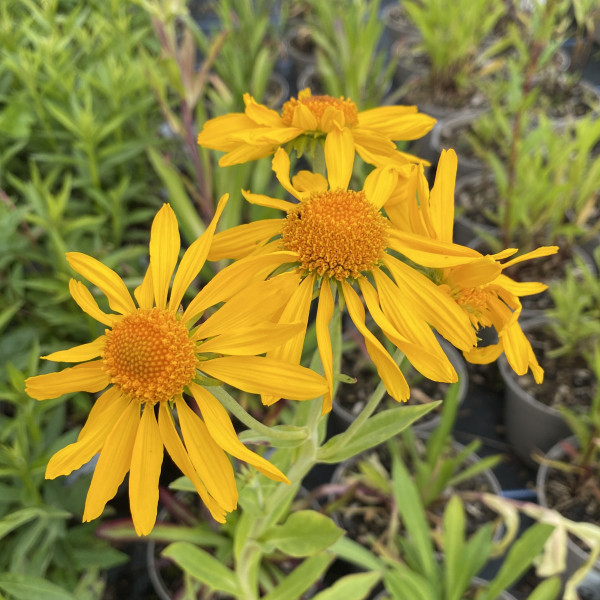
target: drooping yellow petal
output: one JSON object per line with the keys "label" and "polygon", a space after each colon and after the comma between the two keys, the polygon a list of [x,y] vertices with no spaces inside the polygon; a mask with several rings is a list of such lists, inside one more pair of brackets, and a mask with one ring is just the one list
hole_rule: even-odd
{"label": "drooping yellow petal", "polygon": [[481,257],[480,253],[470,248],[456,244],[441,241],[391,228],[388,232],[388,243],[389,247],[404,255],[411,260],[422,266],[434,268],[449,267],[467,263]]}
{"label": "drooping yellow petal", "polygon": [[181,260],[174,278],[169,301],[169,311],[176,312],[185,293],[191,283],[195,279],[205,263],[217,224],[230,195],[226,194],[220,198],[212,220],[202,235],[191,244],[184,254]]}
{"label": "drooping yellow petal", "polygon": [[195,339],[205,339],[228,332],[233,328],[240,328],[251,327],[265,321],[270,321],[273,316],[278,313],[293,293],[297,285],[298,276],[294,273],[285,273],[266,281],[255,281],[230,299],[198,327],[194,335]]}
{"label": "drooping yellow petal", "polygon": [[121,314],[126,314],[135,312],[136,308],[127,288],[119,275],[99,261],[92,257],[78,252],[68,252],[66,255],[67,260],[72,268],[89,281],[96,286],[107,296],[109,304],[112,310]]}
{"label": "drooping yellow petal", "polygon": [[252,465],[266,476],[273,480],[289,483],[288,479],[279,469],[257,454],[251,451],[239,441],[230,419],[225,409],[209,391],[194,383],[190,385],[190,389],[199,407],[205,423],[211,436],[220,447],[230,454]]}
{"label": "drooping yellow petal", "polygon": [[271,128],[276,128],[284,126],[280,115],[275,111],[261,104],[257,103],[253,97],[250,94],[246,93],[243,97],[245,105],[245,113],[251,120],[260,125]]}
{"label": "drooping yellow petal", "polygon": [[545,291],[548,287],[547,285],[540,282],[517,282],[504,275],[499,275],[497,279],[494,280],[494,284],[498,285],[516,296],[524,296],[536,294]]}
{"label": "drooping yellow petal", "polygon": [[504,350],[507,360],[514,371],[519,375],[524,375],[530,367],[535,380],[538,384],[542,382],[544,373],[537,360],[530,344],[517,321],[515,321],[503,329],[499,334],[502,341]]}
{"label": "drooping yellow petal", "polygon": [[389,199],[398,183],[398,174],[396,168],[389,167],[378,168],[374,169],[366,178],[363,186],[363,190],[369,202],[379,209],[383,207]]}
{"label": "drooping yellow petal", "polygon": [[359,120],[358,128],[374,131],[390,140],[414,140],[422,137],[430,131],[436,123],[435,119],[423,113],[418,113],[416,106],[384,106],[360,112],[358,116]]}
{"label": "drooping yellow petal", "polygon": [[63,394],[80,391],[93,393],[100,391],[108,386],[110,382],[109,378],[103,370],[102,361],[94,361],[84,363],[65,369],[60,372],[52,373],[31,377],[26,380],[26,393],[31,397],[37,400],[55,399]]}
{"label": "drooping yellow petal", "polygon": [[209,307],[215,305],[228,299],[246,287],[250,281],[263,279],[283,264],[297,261],[297,253],[289,252],[275,252],[267,255],[252,256],[238,260],[216,274],[189,304],[182,317],[183,322],[187,322],[198,317]]}
{"label": "drooping yellow petal", "polygon": [[436,173],[435,181],[429,199],[429,207],[434,229],[437,235],[437,239],[447,242],[452,242],[453,238],[454,214],[454,192],[457,168],[457,156],[454,150],[442,150]]}
{"label": "drooping yellow petal", "polygon": [[119,419],[107,437],[97,463],[86,499],[83,518],[84,522],[90,521],[96,518],[102,513],[107,502],[113,498],[130,467],[132,452],[140,419],[140,404],[132,400],[123,411]]}
{"label": "drooping yellow petal", "polygon": [[249,327],[237,328],[225,332],[203,343],[198,349],[201,353],[211,353],[233,355],[256,355],[265,353],[283,344],[290,338],[306,329],[301,323],[284,324],[264,323],[259,323]]}
{"label": "drooping yellow petal", "polygon": [[111,315],[103,312],[99,307],[92,295],[84,284],[74,279],[70,279],[69,284],[69,290],[71,295],[80,308],[86,313],[99,322],[110,327],[120,318],[120,315]]}
{"label": "drooping yellow petal", "polygon": [[558,246],[544,246],[524,254],[517,257],[507,262],[502,265],[503,269],[518,263],[531,259],[538,258],[555,254],[558,252],[559,248]]}
{"label": "drooping yellow petal", "polygon": [[150,267],[148,267],[142,282],[134,291],[134,295],[140,308],[149,309],[153,307],[154,303],[154,296],[152,275],[152,271]]}
{"label": "drooping yellow petal", "polygon": [[204,484],[199,477],[175,428],[171,414],[167,403],[160,402],[159,405],[159,429],[164,446],[175,464],[181,471],[192,483],[213,517],[217,522],[224,523],[226,512],[208,492]]}
{"label": "drooping yellow petal", "polygon": [[251,145],[240,143],[235,140],[230,141],[234,145],[234,149],[221,157],[218,164],[222,167],[230,166],[264,158],[272,154],[276,146],[274,143],[267,143],[263,145]]}
{"label": "drooping yellow petal", "polygon": [[286,211],[296,206],[296,204],[285,200],[274,198],[261,194],[255,194],[243,189],[242,194],[249,203],[279,210]]}
{"label": "drooping yellow petal", "polygon": [[209,492],[215,499],[228,513],[237,507],[238,494],[233,469],[230,462],[222,448],[211,437],[206,426],[202,421],[190,408],[180,396],[176,401],[176,406],[182,433],[189,457],[195,469],[206,486]]}
{"label": "drooping yellow petal", "polygon": [[319,173],[313,173],[309,171],[303,170],[292,178],[293,187],[300,192],[307,192],[311,193],[316,192],[326,192],[328,189],[328,182],[326,178]]}
{"label": "drooping yellow petal", "polygon": [[467,352],[463,352],[464,359],[473,364],[489,364],[495,361],[503,351],[503,346],[501,342],[497,344],[492,344],[482,347],[474,348]]}
{"label": "drooping yellow petal", "polygon": [[466,264],[450,268],[445,271],[444,281],[452,286],[456,286],[462,288],[472,288],[494,282],[501,273],[502,269],[501,265],[486,255],[482,257]]}
{"label": "drooping yellow petal", "polygon": [[67,350],[59,351],[40,357],[43,359],[58,362],[79,362],[88,361],[101,355],[103,351],[106,340],[106,336],[102,335],[92,342],[74,347]]}
{"label": "drooping yellow petal", "polygon": [[291,125],[296,128],[306,131],[315,131],[318,127],[318,122],[315,116],[305,104],[299,103],[294,108]]}
{"label": "drooping yellow petal", "polygon": [[409,398],[410,390],[405,378],[397,364],[377,339],[365,325],[365,313],[364,308],[357,294],[346,281],[341,281],[342,289],[350,317],[365,340],[367,350],[390,396],[399,401],[405,401]]}
{"label": "drooping yellow petal", "polygon": [[236,147],[235,142],[231,141],[231,135],[237,133],[242,130],[255,128],[258,125],[244,113],[231,113],[226,115],[221,116],[211,119],[205,123],[202,130],[197,137],[197,143],[206,148],[222,151],[229,151]]}
{"label": "drooping yellow petal", "polygon": [[338,189],[347,190],[352,174],[355,153],[353,136],[349,128],[339,129],[335,126],[327,135],[325,142],[324,149],[327,172],[330,188],[334,190]]}
{"label": "drooping yellow petal", "polygon": [[77,441],[60,450],[51,457],[46,468],[45,478],[50,479],[69,474],[88,462],[96,453],[100,451],[105,442],[107,437],[119,419],[127,402],[117,388],[113,386],[101,395],[94,403],[84,426],[80,432]]}
{"label": "drooping yellow petal", "polygon": [[328,390],[323,397],[322,414],[330,412],[332,408],[333,382],[333,359],[332,344],[329,329],[329,324],[332,318],[334,310],[334,302],[328,278],[324,277],[321,284],[316,320],[316,334],[318,347],[325,378],[328,384]]}
{"label": "drooping yellow petal", "polygon": [[156,306],[161,309],[166,307],[168,292],[180,249],[180,238],[176,216],[169,204],[164,204],[156,215],[152,223],[149,247],[150,259],[150,268],[152,272],[152,281]]}
{"label": "drooping yellow petal", "polygon": [[215,261],[226,258],[239,259],[249,255],[255,251],[258,247],[262,246],[272,238],[280,234],[283,221],[282,219],[263,219],[249,223],[236,226],[214,235],[208,256],[208,260]]}
{"label": "drooping yellow petal", "polygon": [[390,157],[397,153],[396,146],[390,139],[373,131],[356,127],[352,129],[352,133],[355,144],[355,150],[364,161],[377,166],[383,166],[390,163]]}
{"label": "drooping yellow petal", "polygon": [[275,153],[272,162],[272,169],[281,185],[294,197],[299,200],[300,200],[307,196],[307,192],[299,192],[291,183],[289,174],[290,172],[290,160],[288,155],[283,148],[279,148]]}
{"label": "drooping yellow petal", "polygon": [[307,368],[271,358],[258,356],[225,356],[202,362],[199,368],[208,375],[239,389],[250,393],[271,395],[296,400],[306,400],[316,398],[326,393],[328,389],[326,380],[321,376]]}
{"label": "drooping yellow petal", "polygon": [[135,530],[138,535],[148,535],[152,530],[156,521],[159,494],[158,487],[163,457],[163,445],[152,405],[145,404],[133,447],[131,459],[129,482],[129,494],[131,514]]}

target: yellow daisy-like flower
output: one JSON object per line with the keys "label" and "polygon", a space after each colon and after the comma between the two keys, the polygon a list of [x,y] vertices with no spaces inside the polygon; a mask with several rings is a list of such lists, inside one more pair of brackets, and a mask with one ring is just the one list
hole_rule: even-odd
{"label": "yellow daisy-like flower", "polygon": [[[314,289],[318,288],[318,305],[316,327],[318,347],[330,391],[324,399],[323,412],[330,411],[333,380],[332,351],[328,326],[334,310],[333,283],[337,286],[352,320],[364,338],[367,349],[390,395],[400,401],[409,397],[408,385],[400,369],[381,343],[365,324],[365,308],[356,288],[360,291],[367,309],[375,322],[390,341],[403,351],[414,366],[429,379],[452,382],[458,379],[455,371],[436,339],[431,326],[458,347],[466,351],[476,344],[475,334],[467,316],[453,300],[426,277],[395,256],[395,252],[404,253],[404,244],[396,238],[394,225],[380,211],[394,189],[398,175],[393,167],[376,168],[366,179],[362,190],[347,190],[353,166],[337,159],[339,148],[328,139],[324,149],[329,178],[303,171],[291,182],[289,177],[290,161],[283,148],[277,151],[273,160],[273,168],[279,181],[299,203],[243,192],[249,202],[283,210],[287,215],[282,219],[272,219],[239,226],[216,235],[209,257],[212,261],[225,257],[241,259],[236,263],[248,273],[256,272],[257,277],[264,277],[263,261],[274,252],[287,251],[293,256],[289,266],[298,283],[278,322],[287,323],[297,319],[306,325]],[[299,363],[305,335],[304,329],[285,343],[267,355]],[[275,402],[279,397],[265,395],[262,400],[267,404]],[[347,145],[353,144],[348,131],[342,136]]]}
{"label": "yellow daisy-like flower", "polygon": [[436,120],[418,111],[416,106],[386,106],[359,112],[357,106],[349,99],[321,95],[313,96],[308,88],[300,91],[297,98],[292,98],[283,105],[281,114],[258,103],[248,94],[244,94],[245,112],[228,114],[207,121],[198,137],[198,145],[227,153],[219,161],[220,166],[228,166],[262,158],[273,154],[277,148],[302,136],[333,138],[338,139],[343,131],[349,131],[353,142],[350,155],[338,156],[338,160],[353,161],[355,150],[366,163],[378,166],[389,164],[401,164],[420,161],[416,157],[398,151],[394,142],[402,140],[414,140],[423,136],[431,130]]}
{"label": "yellow daisy-like flower", "polygon": [[[261,473],[276,481],[288,481],[284,474],[262,457],[249,450],[238,440],[227,411],[202,383],[211,377],[251,393],[273,393],[300,400],[318,397],[327,391],[325,379],[309,370],[260,355],[294,336],[301,326],[297,324],[278,325],[272,321],[281,306],[279,298],[290,294],[291,279],[254,284],[237,271],[223,270],[205,286],[182,312],[179,307],[185,292],[200,271],[206,259],[217,221],[227,200],[224,196],[208,229],[185,252],[174,275],[181,246],[176,218],[169,205],[164,205],[154,218],[149,246],[150,262],[145,278],[134,294],[137,306],[119,275],[96,259],[74,251],[66,255],[71,267],[106,294],[112,313],[102,311],[85,285],[73,279],[69,282],[71,294],[82,310],[107,327],[104,334],[90,343],[45,356],[49,361],[81,363],[61,371],[28,378],[25,391],[39,401],[78,391],[103,392],[96,401],[76,442],[57,452],[48,462],[46,479],[69,474],[100,452],[86,500],[83,521],[89,521],[99,516],[129,471],[130,512],[138,535],[146,535],[153,529],[157,514],[158,486],[164,447],[180,470],[189,478],[216,521],[224,522],[226,513],[236,509],[238,496],[233,469],[226,452],[255,466]],[[184,392],[193,396],[201,417],[184,401]],[[221,307],[196,326],[206,309],[223,302]],[[284,255],[274,260],[290,260]]]}
{"label": "yellow daisy-like flower", "polygon": [[[542,247],[506,262],[499,262],[517,253],[517,249],[507,249],[494,255],[484,255],[472,249],[463,257],[451,254],[454,217],[454,189],[457,166],[456,153],[452,150],[442,152],[438,166],[435,182],[430,193],[423,171],[415,166],[418,177],[415,184],[416,192],[410,201],[397,204],[390,213],[391,219],[398,227],[408,230],[401,236],[407,245],[406,256],[422,265],[435,269],[432,276],[443,291],[463,309],[476,329],[483,327],[494,327],[498,335],[498,343],[464,352],[466,359],[473,363],[484,364],[492,362],[503,352],[516,374],[524,375],[530,368],[538,384],[543,380],[543,369],[539,366],[530,344],[517,321],[522,309],[519,297],[539,293],[548,288],[545,284],[534,282],[517,282],[503,274],[503,270],[522,261],[554,254],[559,250],[557,246]],[[432,243],[438,247],[438,253],[431,253]]]}

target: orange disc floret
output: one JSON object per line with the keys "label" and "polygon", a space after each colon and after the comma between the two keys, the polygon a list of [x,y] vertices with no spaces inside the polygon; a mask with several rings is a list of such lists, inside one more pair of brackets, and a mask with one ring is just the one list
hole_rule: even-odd
{"label": "orange disc floret", "polygon": [[342,97],[336,98],[326,95],[319,95],[313,96],[308,88],[299,92],[297,99],[292,97],[283,106],[281,115],[283,123],[287,126],[292,126],[294,114],[300,104],[306,106],[315,117],[317,121],[319,130],[323,131],[322,126],[322,119],[325,112],[330,107],[340,112],[344,115],[345,125],[352,127],[358,125],[358,110],[356,104],[349,99]]}
{"label": "orange disc floret", "polygon": [[140,309],[136,312],[125,316],[106,332],[106,345],[102,356],[104,369],[114,385],[120,388],[124,395],[135,400],[152,404],[170,400],[183,392],[185,386],[193,380],[196,372],[197,359],[194,342],[190,339],[188,329],[178,320],[174,314],[164,309],[153,308],[151,309]]}
{"label": "orange disc floret", "polygon": [[286,250],[298,252],[302,269],[340,280],[359,277],[362,271],[368,270],[375,266],[382,257],[387,245],[387,235],[388,221],[367,199],[364,192],[347,191],[339,189],[320,193],[314,193],[307,199],[288,211],[282,230],[283,245]]}
{"label": "orange disc floret", "polygon": [[[480,287],[465,288],[455,291],[454,296],[456,302],[466,310],[472,323],[476,327],[482,326],[485,327],[493,326],[489,313],[490,300],[496,299],[496,294],[485,286],[478,286]],[[496,302],[501,302],[498,298]]]}

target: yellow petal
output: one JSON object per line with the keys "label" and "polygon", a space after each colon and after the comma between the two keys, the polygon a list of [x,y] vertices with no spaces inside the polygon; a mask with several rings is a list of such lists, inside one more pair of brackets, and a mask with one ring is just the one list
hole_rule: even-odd
{"label": "yellow petal", "polygon": [[306,131],[315,131],[318,127],[318,122],[315,116],[305,104],[299,103],[294,108],[291,125],[296,128]]}
{"label": "yellow petal", "polygon": [[132,451],[129,481],[129,493],[131,514],[135,530],[138,535],[148,535],[152,530],[156,521],[159,494],[158,487],[163,457],[163,445],[152,405],[145,404]]}
{"label": "yellow petal", "polygon": [[88,462],[96,453],[100,451],[105,442],[107,437],[119,419],[127,402],[117,388],[113,386],[98,398],[93,405],[87,420],[78,437],[77,441],[65,447],[53,455],[49,461],[46,469],[45,478],[50,479],[69,474]]}
{"label": "yellow petal", "polygon": [[284,324],[260,323],[249,327],[232,329],[205,342],[198,348],[198,352],[234,355],[255,355],[262,354],[284,343],[292,337],[307,328],[300,323]]}
{"label": "yellow petal", "polygon": [[231,113],[226,115],[221,116],[211,119],[205,123],[203,128],[197,138],[197,143],[203,147],[221,151],[229,151],[236,147],[235,143],[230,140],[232,134],[238,133],[242,130],[256,128],[257,124],[244,113]]}
{"label": "yellow petal", "polygon": [[448,284],[462,288],[470,288],[477,287],[488,284],[496,280],[501,273],[502,269],[501,265],[486,255],[467,264],[450,268],[446,270],[444,279]]}
{"label": "yellow petal", "polygon": [[431,217],[434,229],[437,235],[437,239],[447,242],[452,242],[453,238],[454,212],[454,191],[456,178],[457,164],[457,157],[455,151],[451,149],[449,151],[442,150],[436,173],[435,181],[430,194],[429,205]]}
{"label": "yellow petal", "polygon": [[249,255],[255,251],[258,247],[262,246],[272,238],[280,234],[283,221],[282,219],[263,219],[246,224],[240,225],[216,234],[213,238],[209,253],[207,259],[213,261],[220,260],[224,258],[239,259]]}
{"label": "yellow petal", "polygon": [[334,302],[328,278],[324,277],[321,284],[316,320],[316,333],[319,352],[324,372],[328,385],[328,390],[323,397],[322,414],[330,412],[332,408],[333,380],[333,356],[331,339],[329,329],[329,324],[332,318],[334,310]]}
{"label": "yellow petal", "polygon": [[238,494],[233,469],[225,453],[210,435],[205,425],[201,420],[187,405],[180,396],[176,401],[176,406],[183,437],[191,462],[210,493],[220,505],[229,513],[237,507]]}
{"label": "yellow petal", "polygon": [[546,256],[556,254],[560,248],[557,246],[543,246],[515,258],[503,264],[502,267],[505,268],[521,262],[527,260]]}
{"label": "yellow petal", "polygon": [[272,143],[268,142],[262,145],[252,145],[244,144],[235,140],[231,142],[235,148],[222,157],[221,157],[218,164],[222,167],[230,166],[260,159],[273,154],[276,146]]}
{"label": "yellow petal", "polygon": [[363,190],[369,202],[379,209],[383,207],[389,199],[398,184],[398,176],[396,168],[389,167],[378,168],[374,169],[366,178],[364,183]]}
{"label": "yellow petal", "polygon": [[338,189],[347,190],[352,174],[355,153],[352,132],[347,128],[339,129],[335,127],[327,135],[324,148],[326,166],[329,183],[332,190]]}
{"label": "yellow petal", "polygon": [[257,281],[250,284],[244,289],[230,299],[198,327],[194,335],[194,339],[206,339],[216,335],[225,334],[233,328],[240,328],[251,327],[262,322],[269,321],[276,314],[292,295],[297,286],[298,276],[294,273],[285,273],[265,281]]}
{"label": "yellow petal", "polygon": [[545,291],[548,287],[547,285],[539,282],[517,282],[504,275],[500,275],[493,283],[508,291],[516,296],[523,296],[536,294]]}
{"label": "yellow petal", "polygon": [[517,375],[524,375],[530,367],[535,380],[539,384],[543,381],[543,370],[540,366],[534,354],[530,343],[523,332],[519,324],[515,321],[503,329],[499,334],[503,344],[505,354],[508,362]]}
{"label": "yellow petal", "polygon": [[378,166],[383,166],[380,162],[383,158],[388,157],[397,152],[396,144],[387,137],[380,134],[372,130],[363,129],[359,127],[354,127],[352,133],[356,150],[365,161]]}
{"label": "yellow petal", "polygon": [[157,308],[165,308],[171,280],[179,254],[180,240],[176,216],[169,204],[164,204],[153,220],[151,231],[149,248],[150,258],[150,266],[155,300]]}
{"label": "yellow petal", "polygon": [[199,477],[175,428],[171,414],[167,403],[161,402],[159,405],[159,429],[164,446],[175,464],[181,471],[191,481],[202,500],[209,510],[216,521],[224,524],[226,512],[208,492],[204,484]]}
{"label": "yellow petal", "polygon": [[245,114],[253,121],[262,126],[278,128],[283,126],[283,122],[280,115],[275,111],[263,105],[256,102],[250,94],[244,94]]}
{"label": "yellow petal", "polygon": [[149,309],[154,306],[154,296],[152,275],[152,271],[150,267],[148,267],[142,282],[134,291],[134,295],[140,308]]}
{"label": "yellow petal", "polygon": [[91,521],[102,513],[107,502],[113,498],[130,467],[132,452],[140,419],[140,404],[132,400],[123,411],[121,416],[111,431],[106,440],[97,463],[87,496],[84,510],[83,521]]}
{"label": "yellow petal", "polygon": [[292,127],[283,126],[276,128],[262,128],[247,132],[241,132],[232,136],[232,139],[247,143],[251,146],[260,147],[272,147],[271,154],[276,148],[283,145],[304,133],[303,129]]}
{"label": "yellow petal", "polygon": [[202,362],[199,368],[205,373],[238,389],[251,393],[264,394],[298,400],[306,400],[316,398],[327,392],[328,388],[326,380],[316,373],[304,367],[275,359],[258,356],[226,356]]}
{"label": "yellow petal", "polygon": [[109,305],[113,311],[123,314],[135,312],[136,308],[130,295],[122,279],[111,269],[92,257],[86,255],[78,252],[68,252],[66,255],[67,260],[72,268],[96,286],[107,296]]}
{"label": "yellow petal", "polygon": [[106,337],[102,335],[92,342],[74,347],[67,350],[59,351],[40,357],[46,360],[51,360],[57,362],[79,362],[88,361],[101,355],[104,349],[106,341]]}
{"label": "yellow petal", "polygon": [[199,407],[205,423],[211,436],[220,447],[233,456],[254,466],[263,474],[273,480],[289,483],[288,478],[276,467],[262,457],[251,451],[239,441],[230,419],[225,409],[209,391],[196,384],[191,384],[190,389]]}
{"label": "yellow petal", "polygon": [[218,221],[226,205],[229,195],[225,194],[220,199],[211,222],[202,235],[191,244],[184,254],[181,260],[173,281],[169,303],[169,310],[173,312],[177,311],[184,295],[189,286],[204,266]]}
{"label": "yellow petal", "polygon": [[415,106],[384,106],[361,112],[358,114],[359,122],[358,127],[372,130],[392,140],[414,140],[422,137],[432,129],[436,122],[435,119],[423,113],[418,113]]}
{"label": "yellow petal", "polygon": [[324,176],[319,173],[313,173],[309,171],[303,170],[292,178],[293,187],[300,192],[326,192],[328,189],[328,183]]}
{"label": "yellow petal", "polygon": [[404,376],[396,363],[383,346],[365,325],[365,313],[364,308],[357,294],[346,281],[342,281],[342,289],[350,317],[361,334],[364,338],[368,353],[376,367],[379,374],[390,396],[399,401],[406,401],[410,393],[408,385]]}
{"label": "yellow petal", "polygon": [[289,177],[290,169],[290,160],[288,155],[283,148],[279,148],[275,153],[272,163],[272,169],[281,185],[294,197],[299,200],[303,199],[308,193],[297,191],[292,184]]}
{"label": "yellow petal", "polygon": [[255,194],[245,190],[242,190],[242,194],[249,203],[279,210],[287,212],[290,209],[296,206],[296,204],[288,201],[275,198],[260,194]]}
{"label": "yellow petal", "polygon": [[456,244],[435,240],[422,236],[390,228],[388,232],[388,246],[422,266],[434,268],[448,267],[467,263],[482,256],[481,254],[470,248]]}
{"label": "yellow petal", "polygon": [[56,373],[52,373],[31,377],[26,380],[26,393],[31,397],[37,400],[42,400],[56,398],[63,394],[80,391],[94,393],[106,388],[111,381],[102,368],[102,361],[93,361],[76,365]]}
{"label": "yellow petal", "polygon": [[92,295],[84,284],[74,279],[70,279],[69,284],[69,290],[71,295],[80,308],[86,313],[96,320],[110,327],[120,318],[116,315],[111,315],[103,312],[99,307]]}
{"label": "yellow petal", "polygon": [[252,256],[238,260],[216,274],[189,304],[182,317],[184,323],[196,318],[208,308],[230,298],[248,285],[250,281],[265,278],[281,265],[297,261],[297,254],[289,252],[277,252],[266,255]]}
{"label": "yellow petal", "polygon": [[499,357],[503,350],[502,342],[497,344],[491,344],[487,346],[479,348],[474,348],[467,352],[463,352],[464,359],[473,364],[489,364],[495,361]]}

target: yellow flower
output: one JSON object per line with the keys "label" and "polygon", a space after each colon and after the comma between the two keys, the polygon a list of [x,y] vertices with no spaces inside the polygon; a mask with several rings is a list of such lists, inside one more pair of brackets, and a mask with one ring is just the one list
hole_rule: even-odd
{"label": "yellow flower", "polygon": [[[176,218],[169,205],[164,205],[154,218],[149,246],[150,262],[144,281],[134,292],[137,306],[120,276],[97,260],[75,251],[66,254],[71,267],[105,293],[113,313],[103,312],[82,282],[70,280],[70,292],[82,310],[107,327],[104,334],[90,343],[44,356],[46,360],[81,363],[61,371],[28,378],[25,391],[39,401],[78,391],[104,392],[95,402],[77,441],[56,453],[50,460],[45,475],[50,479],[71,473],[100,452],[85,504],[84,522],[98,517],[129,471],[130,509],[137,534],[148,534],[156,523],[159,478],[164,447],[180,470],[188,477],[216,520],[224,523],[226,513],[236,509],[238,496],[233,469],[226,452],[255,466],[261,473],[277,481],[289,481],[277,468],[239,442],[226,410],[202,383],[211,377],[251,393],[272,393],[299,400],[318,397],[328,389],[324,379],[310,370],[259,355],[284,342],[302,326],[296,324],[278,325],[271,321],[280,308],[279,296],[289,294],[290,281],[250,284],[243,274],[223,270],[197,294],[184,311],[179,310],[183,296],[205,262],[217,221],[227,200],[224,196],[208,229],[184,253],[171,284],[180,251],[180,240]],[[194,325],[205,310],[221,302],[226,302],[198,326]],[[184,401],[183,392],[193,396],[201,417]],[[180,423],[181,438],[175,423]]]}
{"label": "yellow flower", "polygon": [[[398,400],[406,400],[409,395],[408,385],[399,368],[381,343],[365,324],[365,309],[355,286],[361,291],[364,302],[374,321],[391,342],[403,351],[414,366],[428,378],[440,381],[456,381],[457,375],[432,332],[431,325],[460,349],[468,350],[476,344],[475,334],[466,315],[451,298],[423,275],[393,255],[392,251],[403,252],[403,244],[396,241],[393,226],[380,210],[394,188],[398,175],[394,167],[376,168],[366,179],[362,191],[347,190],[353,164],[336,160],[353,143],[348,130],[341,137],[345,145],[335,147],[327,141],[324,151],[329,178],[302,170],[291,183],[289,176],[290,160],[283,149],[277,150],[273,160],[273,169],[284,188],[300,202],[296,203],[243,191],[249,202],[286,211],[286,218],[265,220],[239,226],[216,235],[209,257],[212,261],[225,257],[241,259],[236,264],[247,273],[255,273],[258,278],[267,276],[263,263],[270,256],[284,251],[290,254],[289,267],[295,275],[298,284],[280,318],[280,324],[298,320],[306,325],[314,289],[318,288],[318,307],[316,317],[317,342],[330,391],[324,399],[323,412],[330,411],[333,380],[332,351],[328,326],[333,314],[334,302],[331,283],[338,288],[352,321],[365,339],[366,347],[390,395]],[[299,363],[305,335],[305,329],[267,355]],[[270,404],[278,400],[276,396],[263,396],[263,402]]]}
{"label": "yellow flower", "polygon": [[[466,359],[473,363],[486,364],[495,360],[503,351],[512,369],[521,376],[530,368],[538,384],[543,380],[543,369],[539,366],[530,344],[517,321],[522,309],[519,297],[538,293],[548,288],[545,284],[534,282],[517,282],[503,274],[503,270],[522,261],[554,254],[559,250],[557,246],[542,247],[506,262],[499,262],[517,253],[518,249],[507,249],[494,255],[484,255],[470,248],[462,257],[458,255],[452,242],[454,217],[454,189],[457,165],[456,153],[452,150],[442,151],[434,185],[430,193],[423,171],[416,165],[414,169],[418,176],[413,188],[416,192],[410,201],[397,204],[389,214],[395,225],[406,230],[400,236],[406,245],[405,255],[413,261],[436,270],[432,276],[439,286],[465,311],[475,328],[494,327],[498,335],[498,343],[464,352]],[[438,253],[432,252],[437,247]]]}
{"label": "yellow flower", "polygon": [[[343,131],[350,131],[353,142],[352,159],[355,150],[365,162],[378,166],[391,163],[400,164],[419,161],[416,157],[397,151],[394,141],[418,139],[431,130],[436,120],[418,111],[416,106],[386,106],[359,112],[356,105],[349,99],[321,95],[312,96],[308,87],[284,104],[281,114],[258,103],[248,94],[244,94],[245,112],[228,114],[207,121],[198,137],[198,143],[203,147],[226,152],[219,162],[220,166],[228,166],[262,158],[273,154],[277,148],[305,135],[315,138],[323,137],[327,140],[338,139]],[[350,156],[338,157],[349,160]]]}

